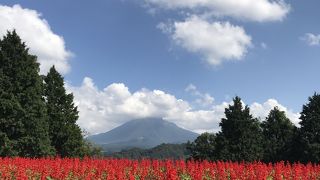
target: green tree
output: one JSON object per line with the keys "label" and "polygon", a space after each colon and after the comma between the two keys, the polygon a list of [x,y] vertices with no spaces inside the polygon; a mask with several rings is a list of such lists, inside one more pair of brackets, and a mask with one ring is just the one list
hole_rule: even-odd
{"label": "green tree", "polygon": [[1,143],[12,146],[11,148],[7,148],[2,154],[4,156],[16,155],[30,157],[34,157],[52,155],[54,152],[50,144],[50,140],[48,134],[48,129],[46,109],[43,97],[42,98],[43,92],[42,80],[39,74],[39,65],[36,61],[36,56],[30,55],[27,48],[15,31],[6,33],[8,34],[0,41],[0,108],[0,123]]}
{"label": "green tree", "polygon": [[225,109],[225,114],[226,118],[222,118],[222,120],[220,123],[221,131],[217,135],[217,150],[218,158],[223,160],[240,161],[251,161],[260,160],[263,154],[262,143],[262,133],[259,121],[250,114],[250,110],[248,106],[243,107],[240,97],[236,96],[233,100],[233,105],[229,105],[229,107]]}
{"label": "green tree", "polygon": [[0,157],[11,156],[15,156],[17,155],[17,151],[15,151],[14,146],[15,146],[14,141],[12,141],[8,138],[6,134],[2,132],[0,132]]}
{"label": "green tree", "polygon": [[94,157],[102,157],[103,155],[103,149],[99,146],[93,143],[88,140],[85,139],[84,142],[84,154],[85,156]]}
{"label": "green tree", "polygon": [[264,139],[264,155],[263,160],[266,162],[277,162],[282,160],[287,161],[291,160],[290,146],[291,146],[293,140],[295,129],[296,128],[292,122],[287,118],[284,111],[280,111],[278,107],[271,110],[267,118],[261,125],[263,131]]}
{"label": "green tree", "polygon": [[315,93],[312,97],[309,97],[309,101],[307,104],[303,105],[303,109],[301,113],[301,118],[300,116],[301,121],[300,123],[301,127],[299,133],[300,140],[301,144],[301,147],[305,147],[300,151],[301,159],[299,159],[303,162],[311,162],[318,163],[320,160],[320,94]]}
{"label": "green tree", "polygon": [[191,143],[189,141],[187,144],[187,148],[190,152],[191,154],[191,158],[195,160],[216,160],[215,150],[216,142],[216,138],[215,134],[208,133],[206,132],[197,137],[195,141]]}
{"label": "green tree", "polygon": [[44,77],[45,87],[45,92],[46,102],[49,120],[49,133],[52,145],[56,150],[57,154],[62,157],[78,157],[84,155],[84,142],[81,130],[79,126],[75,123],[78,119],[78,111],[74,104],[73,100],[74,98],[72,94],[67,94],[64,86],[64,82],[63,78],[56,70],[54,66],[50,70],[48,74]]}

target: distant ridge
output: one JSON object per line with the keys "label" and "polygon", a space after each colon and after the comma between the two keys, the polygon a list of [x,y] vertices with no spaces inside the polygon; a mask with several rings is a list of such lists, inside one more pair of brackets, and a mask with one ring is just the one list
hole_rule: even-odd
{"label": "distant ridge", "polygon": [[89,136],[87,139],[97,144],[102,146],[105,151],[113,152],[136,147],[137,148],[150,148],[154,147],[163,143],[178,144],[185,143],[189,140],[192,141],[198,136],[198,134],[179,127],[175,124],[171,122],[166,121],[160,118],[147,118],[141,119],[132,120],[124,124],[105,133]]}

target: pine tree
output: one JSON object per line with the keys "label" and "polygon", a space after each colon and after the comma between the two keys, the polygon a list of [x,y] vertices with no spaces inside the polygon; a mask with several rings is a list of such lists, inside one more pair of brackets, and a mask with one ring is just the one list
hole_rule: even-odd
{"label": "pine tree", "polygon": [[76,123],[78,116],[78,111],[73,102],[73,94],[67,94],[64,86],[64,82],[63,78],[56,70],[54,65],[44,79],[45,83],[45,92],[47,108],[49,119],[49,131],[50,137],[52,144],[55,148],[58,155],[62,157],[74,157],[83,156],[84,150],[84,143],[80,127]]}
{"label": "pine tree", "polygon": [[229,105],[229,107],[225,109],[225,114],[226,118],[222,118],[222,120],[220,123],[221,131],[217,135],[217,148],[218,158],[223,160],[240,161],[251,161],[260,160],[262,157],[263,151],[261,143],[262,143],[262,134],[259,121],[250,114],[250,110],[248,106],[243,107],[241,100],[238,96],[233,99],[233,105]]}
{"label": "pine tree", "polygon": [[294,137],[295,127],[293,123],[287,118],[284,111],[280,111],[278,107],[271,110],[268,116],[261,126],[262,126],[264,138],[264,156],[263,160],[266,162],[277,162],[282,160],[287,161],[292,160],[290,152],[290,147],[292,143]]}
{"label": "pine tree", "polygon": [[312,97],[309,97],[309,102],[305,105],[303,105],[303,110],[302,110],[300,119],[301,119],[300,125],[301,125],[299,136],[300,137],[301,147],[304,147],[301,151],[302,162],[311,162],[318,163],[320,160],[320,94],[315,93]]}
{"label": "pine tree", "polygon": [[26,46],[21,40],[15,31],[9,33],[1,40],[0,47],[0,81],[1,85],[0,92],[0,140],[7,148],[2,154],[3,156],[12,155],[16,155],[30,157],[34,157],[52,155],[53,151],[48,134],[48,128],[46,110],[44,100],[42,96],[43,92],[42,80],[39,74],[39,65],[36,61],[36,56],[30,55]]}

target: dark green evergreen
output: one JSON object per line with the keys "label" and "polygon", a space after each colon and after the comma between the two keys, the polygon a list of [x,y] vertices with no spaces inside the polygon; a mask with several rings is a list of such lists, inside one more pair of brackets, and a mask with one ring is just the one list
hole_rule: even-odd
{"label": "dark green evergreen", "polygon": [[226,118],[222,118],[220,125],[222,131],[217,134],[217,153],[218,159],[236,161],[251,161],[260,160],[263,154],[262,139],[262,133],[259,121],[250,114],[250,110],[248,106],[243,107],[241,100],[238,96],[233,99],[233,105],[229,105],[229,107],[225,109],[225,114]]}
{"label": "dark green evergreen", "polygon": [[271,110],[268,116],[261,126],[263,131],[264,139],[264,155],[263,160],[266,162],[277,162],[282,160],[287,161],[291,161],[292,157],[290,152],[295,130],[296,128],[292,122],[287,118],[284,111],[280,111],[278,107]]}
{"label": "dark green evergreen", "polygon": [[43,91],[42,80],[39,74],[39,65],[36,60],[36,56],[30,55],[26,46],[21,40],[15,31],[6,33],[8,34],[0,41],[0,143],[3,148],[0,152],[2,156],[11,156],[16,155],[28,157],[34,157],[51,155],[54,153],[53,149],[50,145],[50,140],[48,134],[47,114],[45,103],[43,97]]}
{"label": "dark green evergreen", "polygon": [[54,65],[50,70],[46,77],[44,77],[45,87],[45,93],[48,116],[49,128],[49,133],[51,141],[52,146],[55,147],[57,155],[64,157],[78,157],[84,155],[84,142],[81,129],[76,123],[78,119],[78,111],[74,104],[73,99],[74,99],[73,94],[67,94],[64,86],[64,82],[63,78],[56,70]]}
{"label": "dark green evergreen", "polygon": [[204,133],[197,137],[195,141],[191,143],[189,141],[187,144],[187,148],[190,152],[191,154],[190,158],[196,160],[216,160],[215,150],[216,142],[216,138],[215,134],[208,133]]}
{"label": "dark green evergreen", "polygon": [[319,163],[320,159],[320,94],[315,93],[312,97],[309,97],[309,101],[307,104],[303,105],[303,109],[301,113],[301,118],[300,116],[301,121],[300,124],[301,126],[299,134],[300,139],[300,146],[304,148],[300,151],[301,155],[301,159],[299,159],[303,162],[310,162]]}

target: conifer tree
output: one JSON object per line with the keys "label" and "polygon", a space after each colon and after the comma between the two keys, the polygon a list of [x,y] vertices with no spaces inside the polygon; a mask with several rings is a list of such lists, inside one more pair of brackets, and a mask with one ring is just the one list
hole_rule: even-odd
{"label": "conifer tree", "polygon": [[319,163],[320,159],[320,94],[315,93],[312,97],[309,97],[309,101],[307,104],[303,105],[303,109],[301,113],[301,118],[300,116],[301,121],[300,123],[301,127],[299,132],[300,142],[300,146],[304,148],[301,150],[300,154],[302,158],[301,161],[304,162],[310,162]]}
{"label": "conifer tree", "polygon": [[262,134],[259,121],[250,114],[250,110],[248,106],[243,107],[240,97],[236,96],[233,100],[233,105],[229,105],[229,107],[225,109],[225,114],[226,118],[222,118],[222,120],[220,123],[221,131],[217,135],[217,152],[218,158],[223,160],[240,161],[250,161],[261,160],[263,153],[262,144]]}
{"label": "conifer tree", "polygon": [[16,155],[30,157],[34,157],[52,155],[54,152],[50,144],[50,140],[48,134],[48,129],[46,109],[43,97],[42,98],[43,92],[42,80],[39,74],[39,65],[36,61],[36,56],[30,55],[27,48],[15,31],[9,33],[1,40],[0,47],[0,105],[0,142],[3,146],[7,147],[5,151],[1,152],[3,156]]}
{"label": "conifer tree", "polygon": [[295,129],[296,128],[292,122],[287,118],[284,111],[280,111],[278,107],[271,110],[268,116],[261,126],[262,126],[264,138],[264,155],[263,160],[266,162],[277,162],[282,160],[286,161],[293,160],[290,153],[291,147],[290,147],[293,141]]}
{"label": "conifer tree", "polygon": [[77,107],[74,106],[73,98],[73,94],[67,94],[64,86],[64,82],[63,78],[56,70],[54,65],[44,79],[45,85],[45,93],[47,108],[49,119],[49,131],[50,137],[52,144],[55,148],[58,155],[62,157],[74,157],[83,156],[84,150],[84,141],[82,135],[81,128],[75,123],[78,119],[78,112]]}

